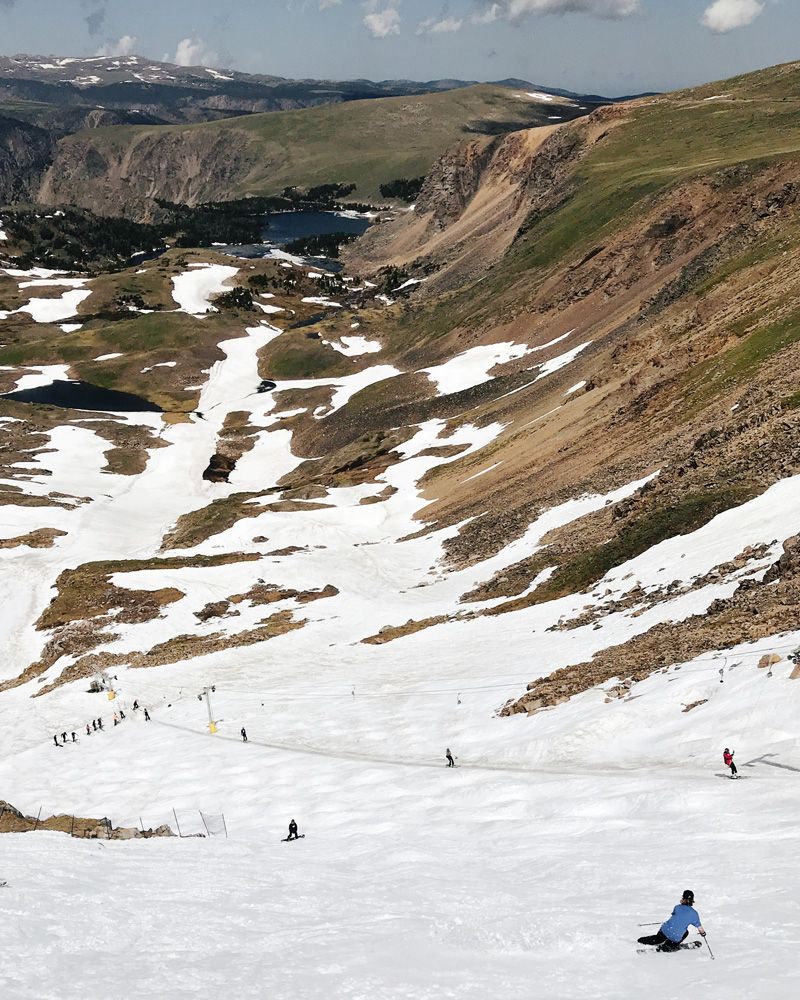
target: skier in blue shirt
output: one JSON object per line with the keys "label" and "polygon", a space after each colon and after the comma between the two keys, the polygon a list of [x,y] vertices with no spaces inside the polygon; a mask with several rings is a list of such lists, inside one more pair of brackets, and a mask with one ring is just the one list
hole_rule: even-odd
{"label": "skier in blue shirt", "polygon": [[698,930],[699,934],[704,937],[706,933],[702,927],[698,913],[694,908],[694,893],[690,890],[685,890],[679,904],[675,906],[669,919],[662,924],[657,934],[639,938],[638,943],[646,945],[655,945],[658,951],[669,952],[678,950],[682,941],[687,937],[689,926],[695,926]]}

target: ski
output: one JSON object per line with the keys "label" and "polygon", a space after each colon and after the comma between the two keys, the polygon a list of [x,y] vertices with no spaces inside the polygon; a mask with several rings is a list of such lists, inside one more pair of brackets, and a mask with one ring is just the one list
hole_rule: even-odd
{"label": "ski", "polygon": [[[702,941],[693,941],[680,944],[676,950],[690,950],[702,947]],[[661,951],[660,947],[654,946],[642,948],[637,948],[637,954],[654,953],[672,953]]]}
{"label": "ski", "polygon": [[751,775],[741,775],[739,774],[735,775],[715,773],[715,776],[722,778],[725,778],[733,780],[746,779],[753,776]]}

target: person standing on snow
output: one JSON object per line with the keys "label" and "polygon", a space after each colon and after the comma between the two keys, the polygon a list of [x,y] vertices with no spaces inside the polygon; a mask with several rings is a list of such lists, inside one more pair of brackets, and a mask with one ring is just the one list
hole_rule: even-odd
{"label": "person standing on snow", "polygon": [[449,748],[446,748],[446,758],[448,762],[446,766],[448,767],[452,767],[456,766],[454,760],[454,758]]}
{"label": "person standing on snow", "polygon": [[293,818],[289,825],[289,835],[287,840],[298,839],[298,828],[296,823]]}
{"label": "person standing on snow", "polygon": [[150,721],[150,717],[148,712],[146,708],[144,710],[144,717],[145,721]]}
{"label": "person standing on snow", "polygon": [[669,919],[662,924],[657,934],[639,938],[638,943],[646,945],[655,945],[657,951],[670,952],[678,950],[682,941],[687,937],[689,926],[695,926],[701,936],[705,937],[706,933],[702,927],[698,913],[694,908],[694,893],[690,890],[685,890],[679,904],[675,906]]}
{"label": "person standing on snow", "polygon": [[725,748],[723,754],[723,758],[725,765],[729,767],[731,771],[731,777],[738,777],[738,772],[736,766],[733,760],[734,751],[731,751],[727,748]]}
{"label": "person standing on snow", "polygon": [[243,726],[241,729],[241,734],[243,742],[247,742],[248,740],[245,728]]}

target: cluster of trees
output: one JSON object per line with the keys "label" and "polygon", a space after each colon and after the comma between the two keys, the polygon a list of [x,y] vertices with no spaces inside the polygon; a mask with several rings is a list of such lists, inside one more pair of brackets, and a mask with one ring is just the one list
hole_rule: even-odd
{"label": "cluster of trees", "polygon": [[254,310],[253,299],[253,292],[249,289],[243,286],[237,286],[228,291],[216,296],[214,300],[214,305],[222,311],[250,311]]}
{"label": "cluster of trees", "polygon": [[128,266],[132,255],[138,251],[159,252],[165,250],[164,235],[160,227],[136,223],[126,219],[98,216],[84,209],[68,208],[54,212],[38,207],[23,207],[3,211],[4,226],[10,238],[23,251],[16,259],[18,264],[25,269],[39,263],[57,269],[89,271],[93,272],[118,270]]}
{"label": "cluster of trees", "polygon": [[289,242],[284,248],[290,253],[311,256],[322,256],[330,258],[338,258],[341,246],[351,243],[358,238],[358,234],[341,232],[336,232],[320,235],[299,238]]}
{"label": "cluster of trees", "polygon": [[288,291],[296,285],[296,280],[290,273],[284,273],[279,275],[273,276],[262,274],[253,275],[248,278],[248,286],[254,291],[258,293],[268,291],[271,289]]}
{"label": "cluster of trees", "polygon": [[400,178],[379,186],[382,197],[398,199],[410,203],[416,200],[418,196],[425,178],[424,177],[412,178],[414,179]]}

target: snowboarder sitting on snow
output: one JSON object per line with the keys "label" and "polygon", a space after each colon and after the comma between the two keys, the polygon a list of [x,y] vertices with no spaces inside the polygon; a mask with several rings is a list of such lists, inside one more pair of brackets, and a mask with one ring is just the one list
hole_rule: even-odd
{"label": "snowboarder sitting on snow", "polygon": [[736,751],[731,751],[727,748],[724,749],[723,757],[725,765],[729,767],[731,771],[731,777],[736,777],[738,773],[736,766],[733,760],[734,752]]}
{"label": "snowboarder sitting on snow", "polygon": [[298,839],[298,828],[296,822],[292,819],[289,825],[289,835],[287,840]]}
{"label": "snowboarder sitting on snow", "polygon": [[695,926],[701,936],[705,937],[706,933],[701,925],[699,916],[694,907],[694,893],[690,890],[685,890],[679,904],[675,906],[669,919],[662,924],[657,934],[639,938],[638,943],[646,945],[655,945],[657,951],[670,952],[678,950],[682,941],[687,937],[689,926]]}
{"label": "snowboarder sitting on snow", "polygon": [[446,766],[448,767],[452,767],[456,766],[454,760],[453,756],[449,748],[446,748],[446,758],[448,762]]}

